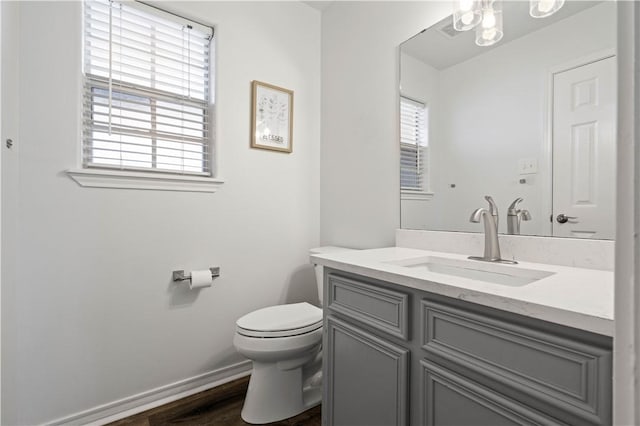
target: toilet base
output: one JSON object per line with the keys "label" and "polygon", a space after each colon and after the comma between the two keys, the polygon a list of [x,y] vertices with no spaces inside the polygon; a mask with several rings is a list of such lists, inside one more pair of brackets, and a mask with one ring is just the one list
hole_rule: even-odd
{"label": "toilet base", "polygon": [[302,367],[283,371],[274,363],[261,363],[253,361],[253,369],[241,414],[242,419],[246,422],[252,424],[263,424],[283,420],[297,415],[321,403],[322,393],[321,384],[310,380],[303,389],[303,374]]}

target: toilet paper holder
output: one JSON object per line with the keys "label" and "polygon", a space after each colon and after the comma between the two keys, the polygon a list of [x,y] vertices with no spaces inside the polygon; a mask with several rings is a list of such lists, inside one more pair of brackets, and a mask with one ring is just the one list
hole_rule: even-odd
{"label": "toilet paper holder", "polygon": [[[191,275],[185,275],[185,271],[183,270],[176,270],[172,272],[172,279],[174,282],[179,281],[187,281],[191,280]],[[211,272],[212,278],[215,278],[220,276],[220,267],[210,267],[209,269]]]}

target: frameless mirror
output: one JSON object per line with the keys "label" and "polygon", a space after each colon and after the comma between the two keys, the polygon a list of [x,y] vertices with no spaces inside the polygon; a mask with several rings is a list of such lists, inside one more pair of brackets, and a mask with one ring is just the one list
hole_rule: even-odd
{"label": "frameless mirror", "polygon": [[400,44],[400,114],[401,228],[447,231],[482,232],[482,227],[469,221],[470,213],[478,207],[487,207],[484,195],[491,195],[500,210],[500,233],[604,239],[614,239],[616,92],[616,2],[569,1],[555,14],[546,18],[531,18],[528,1],[503,1],[504,38],[490,47],[477,47],[474,30],[459,32],[453,29],[451,16]]}

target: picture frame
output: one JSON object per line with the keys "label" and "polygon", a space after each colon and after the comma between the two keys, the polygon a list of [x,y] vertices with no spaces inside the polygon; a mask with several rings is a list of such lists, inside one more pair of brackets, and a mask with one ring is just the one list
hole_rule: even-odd
{"label": "picture frame", "polygon": [[252,84],[252,105],[251,148],[270,150],[288,153],[292,153],[293,108],[294,91],[270,84],[254,80]]}

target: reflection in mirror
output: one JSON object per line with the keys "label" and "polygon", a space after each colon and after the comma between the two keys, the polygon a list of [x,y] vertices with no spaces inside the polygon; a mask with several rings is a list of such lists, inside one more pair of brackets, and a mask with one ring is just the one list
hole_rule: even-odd
{"label": "reflection in mirror", "polygon": [[605,239],[614,239],[616,80],[616,2],[571,1],[550,18],[534,19],[529,16],[528,2],[506,0],[503,4],[504,38],[490,48],[475,45],[473,31],[454,31],[451,16],[400,45],[401,228],[477,232],[483,231],[468,219],[472,211],[485,206],[484,195],[491,195],[500,212],[499,233]]}

